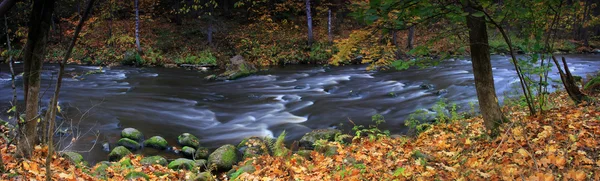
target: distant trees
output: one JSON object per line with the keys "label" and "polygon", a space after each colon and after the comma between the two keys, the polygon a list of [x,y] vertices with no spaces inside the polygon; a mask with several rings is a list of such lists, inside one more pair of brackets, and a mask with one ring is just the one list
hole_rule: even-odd
{"label": "distant trees", "polygon": [[135,5],[135,42],[138,54],[142,54],[142,49],[140,45],[139,32],[139,0],[135,0],[134,3],[135,3],[134,7]]}
{"label": "distant trees", "polygon": [[311,11],[310,0],[305,0],[306,8],[305,6],[306,10],[307,23],[308,31],[308,45],[311,46],[313,41],[313,31],[312,18]]}

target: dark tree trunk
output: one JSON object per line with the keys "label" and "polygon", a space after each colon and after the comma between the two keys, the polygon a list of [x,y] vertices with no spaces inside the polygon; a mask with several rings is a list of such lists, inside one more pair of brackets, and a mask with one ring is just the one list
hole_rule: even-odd
{"label": "dark tree trunk", "polygon": [[582,93],[581,92],[575,82],[576,82],[573,77],[569,69],[565,59],[566,58],[562,57],[562,61],[564,65],[565,72],[563,72],[559,63],[556,58],[553,55],[552,58],[556,65],[560,75],[561,79],[566,90],[571,99],[577,104],[581,103],[582,101],[586,99],[586,96]]}
{"label": "dark tree trunk", "polygon": [[469,39],[471,54],[473,71],[475,82],[475,87],[481,112],[484,120],[484,124],[490,135],[494,136],[498,135],[498,125],[504,121],[504,117],[499,105],[495,90],[494,80],[492,72],[492,67],[490,58],[488,38],[486,22],[484,17],[477,17],[472,14],[476,12],[473,6],[476,5],[469,1],[464,7],[464,10],[470,14],[467,17],[467,25],[469,29]]}
{"label": "dark tree trunk", "polygon": [[64,68],[67,61],[70,57],[73,49],[76,43],[79,34],[93,6],[94,0],[89,0],[88,4],[75,30],[74,35],[65,55],[60,65],[58,76],[54,93],[52,100],[45,118],[49,123],[47,135],[48,141],[48,152],[46,160],[46,175],[47,181],[51,181],[51,167],[50,169],[54,149],[53,144],[54,123],[55,119],[58,109],[57,110],[58,105],[57,104],[63,77],[64,73]]}
{"label": "dark tree trunk", "polygon": [[313,42],[313,38],[312,23],[312,18],[311,11],[310,0],[305,0],[306,6],[307,21],[308,27],[308,45],[311,46]]}
{"label": "dark tree trunk", "polygon": [[32,15],[30,19],[28,36],[26,45],[24,49],[24,53],[23,57],[25,70],[24,75],[24,80],[26,107],[25,113],[26,113],[24,122],[19,121],[19,127],[20,131],[18,143],[18,153],[22,156],[26,158],[30,157],[34,147],[36,138],[36,129],[39,117],[39,106],[40,78],[44,56],[46,52],[46,46],[52,13],[54,8],[54,0],[34,0],[33,4]]}
{"label": "dark tree trunk", "polygon": [[139,32],[139,0],[135,0],[135,34],[136,46],[138,54],[142,54],[142,49],[140,45]]}
{"label": "dark tree trunk", "polygon": [[209,5],[210,13],[208,20],[208,25],[209,23],[207,34],[207,39],[209,46],[213,46],[213,33],[214,15],[213,17],[214,10],[213,5]]}
{"label": "dark tree trunk", "polygon": [[407,49],[413,49],[414,33],[415,29],[414,25],[409,28],[409,30],[407,40]]}

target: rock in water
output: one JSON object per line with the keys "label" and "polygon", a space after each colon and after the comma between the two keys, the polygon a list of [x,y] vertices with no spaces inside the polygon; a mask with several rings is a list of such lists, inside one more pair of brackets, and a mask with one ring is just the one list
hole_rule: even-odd
{"label": "rock in water", "polygon": [[299,142],[299,146],[305,148],[309,149],[313,149],[313,146],[316,141],[321,139],[329,141],[334,141],[336,135],[341,134],[341,131],[336,129],[317,129],[319,130],[314,130],[305,134],[301,139]]}
{"label": "rock in water", "polygon": [[71,162],[75,164],[79,164],[83,162],[83,156],[81,154],[74,152],[66,151],[68,152],[63,152],[61,155],[66,158],[70,160]]}
{"label": "rock in water", "polygon": [[118,161],[122,158],[130,154],[132,154],[128,149],[122,146],[117,146],[119,147],[115,147],[109,154],[109,161]]}
{"label": "rock in water", "polygon": [[150,147],[163,150],[164,148],[165,150],[168,146],[167,140],[160,136],[154,136],[144,141],[144,146],[149,147]]}
{"label": "rock in water", "polygon": [[182,155],[187,158],[193,158],[196,151],[194,148],[188,146],[184,146],[181,151]]}
{"label": "rock in water", "polygon": [[122,138],[128,138],[137,141],[141,141],[143,138],[143,134],[138,130],[134,128],[124,128],[126,129],[122,130],[121,135]]}
{"label": "rock in water", "polygon": [[204,147],[200,147],[197,149],[196,150],[194,157],[196,160],[201,159],[207,159],[209,155],[209,149]]}
{"label": "rock in water", "polygon": [[191,170],[196,165],[194,161],[189,159],[183,158],[179,158],[177,159],[172,161],[168,164],[168,168],[170,169],[177,170],[182,169],[186,169]]}
{"label": "rock in water", "polygon": [[120,138],[122,139],[118,140],[117,145],[126,147],[127,148],[133,151],[138,150],[140,148],[140,144],[133,140],[128,138]]}
{"label": "rock in water", "polygon": [[178,137],[178,143],[183,146],[189,146],[193,148],[195,148],[199,147],[200,143],[199,139],[195,136],[189,133],[184,133]]}
{"label": "rock in water", "polygon": [[225,72],[215,77],[211,77],[211,79],[222,80],[232,80],[246,76],[257,72],[258,70],[255,66],[248,62],[244,60],[244,58],[240,55],[236,55],[230,59],[230,63],[227,67]]}
{"label": "rock in water", "polygon": [[237,163],[238,162],[238,158],[237,153],[235,146],[231,145],[232,144],[228,144],[220,147],[216,150],[209,156],[208,161],[210,165],[214,165],[213,164],[217,166],[217,170],[222,171],[226,171],[231,169],[233,165]]}
{"label": "rock in water", "polygon": [[157,155],[157,156],[144,157],[140,162],[142,165],[161,165],[165,166],[169,163],[168,162],[164,157],[160,156]]}
{"label": "rock in water", "polygon": [[243,159],[259,156],[266,154],[269,154],[269,147],[267,143],[262,139],[258,137],[251,137],[243,140],[238,144],[237,149],[241,152],[243,153]]}

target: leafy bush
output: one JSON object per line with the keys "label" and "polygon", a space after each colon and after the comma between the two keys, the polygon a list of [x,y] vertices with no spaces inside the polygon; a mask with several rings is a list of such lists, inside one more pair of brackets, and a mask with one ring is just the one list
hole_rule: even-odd
{"label": "leafy bush", "polygon": [[216,65],[217,58],[214,56],[210,50],[203,50],[205,51],[201,51],[199,54],[195,55],[187,55],[184,57],[176,59],[176,63],[182,64],[186,64],[205,65]]}
{"label": "leafy bush", "polygon": [[353,131],[355,131],[355,135],[354,139],[358,139],[364,136],[368,137],[371,140],[376,140],[383,137],[388,137],[391,133],[387,130],[383,131],[377,127],[381,124],[386,122],[385,121],[384,117],[380,114],[376,114],[371,117],[373,123],[375,123],[375,125],[369,125],[367,129],[362,125],[356,125],[353,127]]}

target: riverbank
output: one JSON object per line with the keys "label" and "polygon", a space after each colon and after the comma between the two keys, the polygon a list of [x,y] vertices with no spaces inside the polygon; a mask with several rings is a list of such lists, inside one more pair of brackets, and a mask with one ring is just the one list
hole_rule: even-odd
{"label": "riverbank", "polygon": [[[148,158],[140,155],[130,155],[112,162],[102,162],[92,167],[74,163],[67,158],[56,156],[52,166],[54,179],[80,179],[89,180],[112,179],[185,180],[238,179],[242,180],[267,179],[295,180],[349,180],[373,178],[384,178],[404,180],[423,180],[444,179],[489,180],[499,179],[554,180],[562,179],[585,180],[600,180],[600,150],[598,140],[595,135],[600,135],[600,107],[594,103],[583,105],[573,105],[565,92],[551,94],[551,108],[542,116],[527,116],[525,108],[515,106],[502,108],[511,121],[502,125],[500,137],[492,138],[485,136],[481,117],[454,120],[448,123],[432,124],[430,128],[415,137],[376,135],[349,139],[338,136],[330,141],[318,141],[313,144],[315,150],[301,151],[303,147],[302,141],[295,147],[279,147],[275,139],[268,152],[246,157],[230,170],[226,171],[219,170],[218,166],[198,165],[192,164],[186,169],[171,169],[161,161],[147,163]],[[45,148],[37,147],[34,156],[31,160],[21,160],[14,157],[15,145],[7,144],[5,139],[0,139],[1,149],[6,172],[2,174],[2,179],[44,179]],[[247,140],[243,145],[254,148],[256,142],[249,144]],[[3,133],[6,134],[6,127],[2,126]]]}

